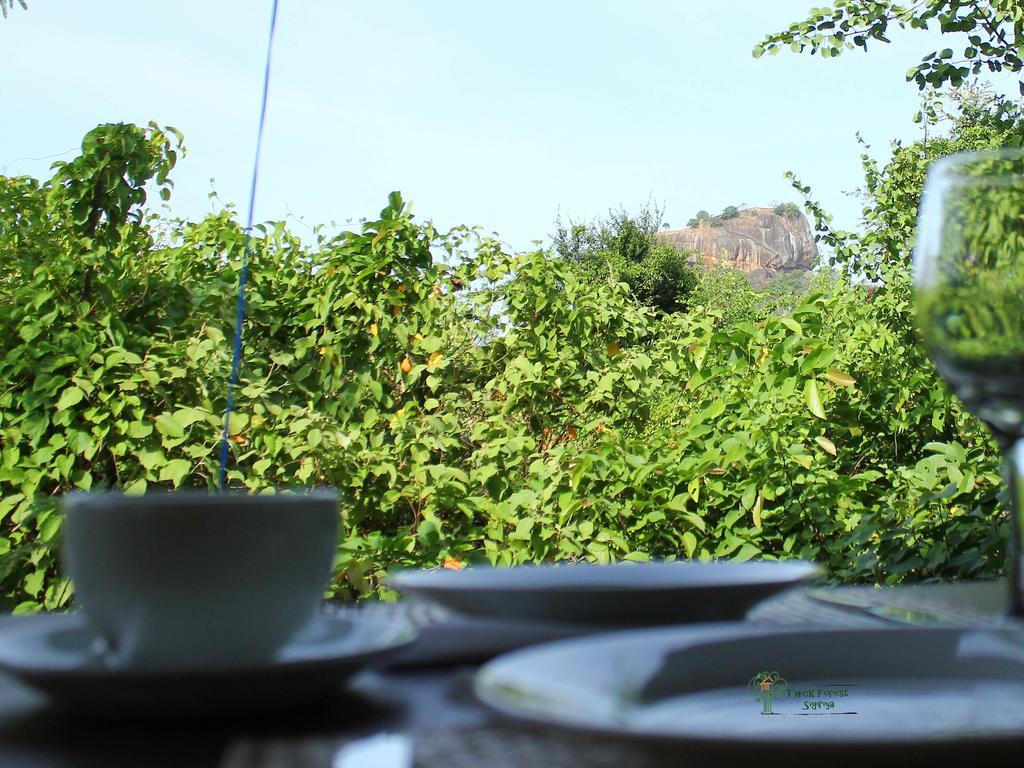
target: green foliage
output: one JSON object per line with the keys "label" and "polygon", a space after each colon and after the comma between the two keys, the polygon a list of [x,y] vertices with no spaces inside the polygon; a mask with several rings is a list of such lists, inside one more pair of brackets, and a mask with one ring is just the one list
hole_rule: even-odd
{"label": "green foliage", "polygon": [[929,29],[937,26],[940,31],[956,37],[959,53],[952,47],[927,53],[907,74],[907,79],[916,82],[921,89],[963,85],[968,77],[983,72],[1020,72],[1024,63],[1021,57],[1021,41],[1024,37],[1024,11],[1017,0],[921,0],[907,6],[885,0],[836,0],[832,5],[809,10],[807,19],[792,24],[787,30],[768,36],[753,49],[754,56],[773,55],[784,47],[798,53],[806,51],[827,58],[836,57],[846,50],[860,48],[866,51],[870,42],[888,43],[891,28]]}
{"label": "green foliage", "polygon": [[[790,316],[774,316],[701,337],[706,341],[691,344],[696,359],[683,387],[667,390],[648,439],[653,445],[660,437],[683,448],[673,459],[685,463],[697,455],[706,458],[703,480],[686,487],[705,519],[716,520],[710,554],[756,553],[793,554],[826,562],[841,579],[896,581],[911,573],[920,576],[993,572],[997,567],[998,529],[993,518],[999,481],[998,464],[983,433],[936,383],[920,352],[903,346],[862,290],[843,283],[829,293],[809,296]],[[911,375],[897,371],[910,363]],[[709,328],[710,318],[697,322]]]}
{"label": "green foliage", "polygon": [[[906,145],[894,141],[890,160],[883,166],[865,154],[862,159],[865,176],[864,230],[858,234],[834,229],[828,216],[810,196],[810,190],[794,180],[794,186],[806,195],[806,206],[814,216],[819,239],[832,247],[833,259],[847,274],[875,281],[870,294],[871,315],[880,325],[872,338],[869,325],[861,321],[852,339],[877,358],[882,345],[892,349],[879,363],[877,384],[867,384],[863,374],[855,374],[857,386],[873,392],[875,405],[893,415],[888,424],[865,422],[865,434],[889,431],[895,448],[906,437],[912,439],[887,460],[906,463],[908,450],[918,455],[915,463],[898,471],[915,501],[909,506],[894,498],[886,504],[892,510],[903,510],[904,517],[895,529],[880,527],[865,542],[874,542],[874,556],[886,560],[905,544],[905,524],[920,527],[912,539],[928,546],[904,563],[913,571],[922,559],[929,564],[948,557],[944,567],[956,570],[966,565],[978,572],[995,572],[999,548],[992,536],[1007,535],[1006,501],[998,483],[999,450],[989,436],[966,412],[936,375],[919,342],[910,286],[910,266],[919,204],[927,167],[936,159],[956,152],[1021,144],[1022,124],[1019,108],[982,90],[968,89],[952,93],[954,109],[942,115],[949,121],[949,132]],[[968,528],[977,537],[967,550],[958,554],[948,545],[960,541]],[[951,503],[947,511],[934,518],[927,511],[938,500]],[[940,109],[929,109],[925,127],[936,126],[943,103],[934,101]],[[992,526],[984,535],[971,521],[991,520]],[[903,565],[889,566],[890,578],[899,578]],[[894,384],[881,398],[883,378]],[[870,515],[875,524],[885,519],[884,512]],[[942,526],[950,526],[951,537],[942,533]],[[981,473],[988,479],[978,485]]]}
{"label": "green foliage", "polygon": [[801,215],[802,212],[799,206],[790,202],[775,205],[774,212],[775,214],[789,218],[792,218]]}
{"label": "green foliage", "polygon": [[725,207],[721,213],[715,216],[711,216],[706,210],[699,211],[696,215],[688,221],[687,226],[689,228],[698,227],[702,222],[706,222],[713,227],[718,227],[722,225],[723,221],[738,217],[740,213],[740,209],[737,206],[731,205]]}
{"label": "green foliage", "polygon": [[654,307],[664,312],[670,313],[684,310],[697,280],[698,271],[692,264],[693,257],[690,253],[666,243],[658,243],[653,246],[645,259],[638,263],[625,262],[621,266],[620,279],[630,287],[634,297],[641,305]]}
{"label": "green foliage", "polygon": [[[908,294],[898,290],[868,292],[836,276],[778,311],[740,277],[722,269],[702,276],[691,312],[665,313],[643,305],[623,281],[591,279],[580,266],[593,242],[665,274],[680,263],[670,249],[650,245],[657,219],[636,226],[566,232],[560,259],[543,252],[515,255],[461,227],[445,233],[415,219],[397,192],[379,216],[357,232],[318,234],[310,246],[275,223],[254,232],[243,371],[231,436],[230,486],[252,490],[325,484],[341,489],[345,521],[330,593],[341,596],[383,595],[380,578],[391,568],[477,562],[506,564],[587,559],[806,557],[827,563],[834,577],[851,582],[994,575],[1000,570],[997,460],[985,435],[945,391],[907,332]],[[243,233],[229,209],[194,223],[164,220],[144,211],[147,190],[160,189],[177,152],[172,131],[108,125],[90,134],[81,157],[58,167],[52,179],[0,178],[0,565],[0,590],[10,608],[63,608],[73,597],[55,556],[60,527],[55,500],[69,489],[213,487]]]}
{"label": "green foliage", "polygon": [[740,323],[760,321],[773,314],[791,314],[807,295],[816,292],[830,292],[836,283],[838,276],[828,271],[817,274],[803,270],[789,270],[780,272],[772,277],[759,289],[755,289],[743,272],[727,264],[720,264],[701,271],[695,288],[690,298],[691,312],[705,312],[714,317],[716,329],[730,329]]}
{"label": "green foliage", "polygon": [[703,221],[711,219],[711,215],[708,211],[701,209],[694,217],[689,219],[686,226],[689,228],[697,227]]}
{"label": "green foliage", "polygon": [[573,265],[579,278],[591,284],[624,282],[639,303],[669,313],[681,311],[686,307],[688,297],[697,281],[697,271],[691,266],[692,254],[660,241],[657,237],[661,221],[661,211],[647,204],[635,217],[622,210],[610,211],[608,219],[596,221],[589,225],[556,223],[554,249],[560,257]]}
{"label": "green foliage", "polygon": [[762,318],[767,312],[761,299],[743,272],[729,265],[719,264],[702,271],[691,297],[692,307],[700,307],[703,311],[716,318],[715,323],[716,328],[731,328],[742,322],[753,322]]}
{"label": "green foliage", "polygon": [[[762,294],[776,301],[802,296],[810,292],[811,286],[816,280],[814,273],[804,270],[796,269],[794,270],[784,270],[777,273],[768,280],[761,289]],[[824,282],[819,277],[816,282]]]}
{"label": "green foliage", "polygon": [[938,364],[955,384],[954,389],[992,428],[1006,447],[1020,432],[1024,417],[1013,404],[1020,390],[1024,368],[1024,266],[1020,261],[1024,248],[1024,186],[1020,181],[1024,165],[1022,155],[1005,151],[959,158],[942,169],[922,207],[918,252],[925,277],[916,284],[917,315],[924,338]]}
{"label": "green foliage", "polygon": [[950,110],[944,114],[949,123],[948,134],[927,137],[907,145],[895,140],[891,146],[891,157],[884,167],[865,152],[862,156],[866,202],[863,212],[864,232],[856,233],[835,229],[828,214],[812,199],[810,187],[804,185],[791,173],[787,174],[796,190],[805,196],[806,204],[814,219],[818,240],[830,247],[833,263],[873,281],[906,285],[912,254],[917,213],[928,167],[935,160],[957,152],[1020,146],[1024,143],[1024,120],[1018,106],[979,89],[965,89],[952,94]]}

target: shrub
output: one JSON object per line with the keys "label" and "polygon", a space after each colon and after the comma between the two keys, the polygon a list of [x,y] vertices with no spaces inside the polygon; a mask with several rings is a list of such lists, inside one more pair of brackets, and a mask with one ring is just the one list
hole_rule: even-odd
{"label": "shrub", "polygon": [[685,310],[690,293],[697,282],[697,270],[691,265],[694,253],[676,248],[657,239],[661,217],[660,211],[648,204],[634,217],[622,210],[612,211],[607,220],[599,220],[589,225],[565,225],[557,221],[554,247],[557,254],[573,266],[579,279],[591,283],[625,283],[639,303],[669,313]]}
{"label": "shrub", "polygon": [[[885,290],[873,296],[842,280],[802,298],[789,315],[743,314],[723,323],[728,302],[667,315],[640,305],[624,283],[584,280],[573,263],[544,252],[515,255],[461,227],[445,233],[413,219],[401,196],[393,194],[381,214],[357,232],[318,235],[312,247],[274,223],[254,231],[244,363],[231,435],[228,485],[257,492],[281,486],[332,485],[342,490],[343,530],[330,595],[389,597],[381,579],[390,568],[586,559],[805,557],[826,563],[836,580],[892,582],[911,577],[992,576],[1000,571],[997,458],[983,431],[956,404],[902,328],[906,294]],[[163,220],[144,212],[145,186],[164,182],[177,150],[168,131],[108,125],[87,136],[82,155],[44,183],[22,178],[0,180],[0,503],[3,598],[20,611],[65,607],[73,595],[54,555],[61,525],[54,501],[67,490],[117,487],[133,492],[214,484],[243,234],[229,209],[194,223]]]}
{"label": "shrub", "polygon": [[789,218],[793,218],[801,215],[802,212],[799,206],[791,202],[786,202],[775,206],[774,211],[775,214]]}
{"label": "shrub", "polygon": [[687,225],[688,228],[693,228],[698,226],[703,221],[711,219],[711,215],[705,210],[701,210],[692,218],[688,220]]}

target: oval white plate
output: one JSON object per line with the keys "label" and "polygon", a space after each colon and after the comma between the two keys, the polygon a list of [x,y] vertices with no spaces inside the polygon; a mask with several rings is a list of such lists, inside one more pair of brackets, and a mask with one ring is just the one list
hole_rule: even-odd
{"label": "oval white plate", "polygon": [[391,585],[405,595],[428,599],[457,612],[472,616],[612,626],[640,626],[742,618],[754,604],[791,586],[819,577],[821,570],[814,564],[798,561],[750,561],[742,563],[681,561],[601,565],[586,563],[500,567],[471,567],[461,570],[403,571],[388,578]]}
{"label": "oval white plate", "polygon": [[[590,638],[562,641],[508,654],[485,665],[476,676],[477,697],[504,714],[542,724],[598,732],[636,742],[658,745],[681,757],[689,753],[727,762],[752,758],[762,749],[779,756],[804,754],[788,750],[807,748],[829,765],[854,759],[926,761],[949,756],[956,751],[1020,749],[1024,744],[1024,629],[897,628],[893,629],[840,629],[818,626],[758,627],[747,623],[615,632]],[[777,672],[787,684],[776,688],[772,714],[764,715],[751,684],[761,672]]]}

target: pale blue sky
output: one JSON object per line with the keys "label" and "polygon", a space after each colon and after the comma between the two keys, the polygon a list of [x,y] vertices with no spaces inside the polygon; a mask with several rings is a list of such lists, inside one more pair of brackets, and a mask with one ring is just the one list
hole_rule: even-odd
{"label": "pale blue sky", "polygon": [[[634,211],[650,197],[665,206],[665,221],[679,227],[698,210],[799,200],[782,175],[792,168],[847,227],[856,224],[861,204],[845,194],[860,184],[858,130],[883,155],[891,137],[914,138],[918,92],[903,76],[929,45],[918,33],[894,34],[898,44],[830,61],[788,54],[754,60],[749,52],[758,39],[802,17],[815,0],[632,0],[628,2],[520,0],[516,2],[281,0],[257,219],[300,216],[309,224],[375,215],[393,188],[415,202],[415,213],[442,226],[477,223],[518,249],[551,234],[555,216],[586,220],[621,204]],[[195,218],[207,210],[211,176],[221,197],[244,206],[249,182],[270,1],[242,0],[178,3],[120,0],[30,0],[27,13],[16,8],[0,26],[0,173],[46,175],[50,160],[27,160],[74,148],[88,129],[101,122],[156,120],[183,129],[190,154],[175,171],[174,213]]]}

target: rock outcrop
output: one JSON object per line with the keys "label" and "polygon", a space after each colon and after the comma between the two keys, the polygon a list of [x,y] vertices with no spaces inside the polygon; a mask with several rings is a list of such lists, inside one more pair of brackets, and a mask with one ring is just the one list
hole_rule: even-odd
{"label": "rock outcrop", "polygon": [[818,251],[808,221],[802,213],[791,215],[778,214],[772,208],[752,208],[741,210],[734,218],[701,221],[696,227],[662,231],[659,235],[664,241],[681,248],[697,251],[705,267],[726,263],[744,272],[754,286],[760,287],[777,273],[789,270],[809,270],[817,263]]}

